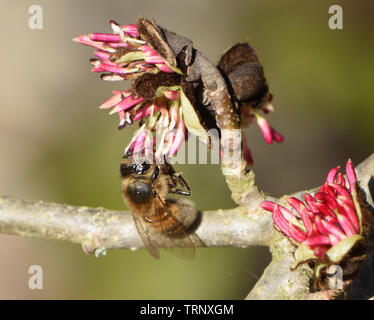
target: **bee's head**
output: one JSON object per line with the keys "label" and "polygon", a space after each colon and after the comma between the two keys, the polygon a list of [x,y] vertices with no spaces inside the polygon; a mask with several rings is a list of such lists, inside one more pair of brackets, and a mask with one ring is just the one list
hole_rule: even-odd
{"label": "bee's head", "polygon": [[145,162],[142,163],[136,162],[125,163],[127,162],[120,164],[120,172],[122,177],[125,177],[131,174],[143,175],[145,173],[149,170],[150,166],[150,164]]}

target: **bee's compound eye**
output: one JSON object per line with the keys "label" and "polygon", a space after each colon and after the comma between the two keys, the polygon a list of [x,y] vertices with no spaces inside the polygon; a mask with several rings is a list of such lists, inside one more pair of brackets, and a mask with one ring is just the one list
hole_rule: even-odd
{"label": "bee's compound eye", "polygon": [[143,174],[150,168],[150,164],[149,164],[145,162],[141,163],[137,163],[135,162],[133,163],[134,169],[132,170],[138,174]]}
{"label": "bee's compound eye", "polygon": [[128,193],[134,203],[146,203],[148,202],[151,195],[152,188],[150,183],[142,180],[134,180],[133,182],[129,184],[128,189]]}
{"label": "bee's compound eye", "polygon": [[130,174],[132,170],[132,168],[125,164],[121,164],[120,167],[120,173],[122,177],[124,177]]}
{"label": "bee's compound eye", "polygon": [[122,163],[120,166],[120,173],[122,177],[125,176],[126,172],[126,170],[124,169],[126,169],[124,165]]}
{"label": "bee's compound eye", "polygon": [[150,167],[150,164],[145,162],[142,164],[143,172],[147,171]]}

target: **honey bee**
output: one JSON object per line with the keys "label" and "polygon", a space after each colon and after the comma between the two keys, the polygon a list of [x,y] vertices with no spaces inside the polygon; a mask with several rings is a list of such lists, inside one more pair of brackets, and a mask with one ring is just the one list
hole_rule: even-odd
{"label": "honey bee", "polygon": [[152,164],[145,162],[137,162],[129,155],[125,155],[120,167],[120,172],[122,179],[122,186],[121,190],[125,201],[130,209],[138,232],[145,247],[152,256],[159,260],[159,255],[158,248],[166,249],[187,259],[193,259],[195,254],[194,245],[205,246],[197,235],[188,231],[194,224],[198,218],[198,212],[192,202],[186,199],[172,199],[166,198],[168,193],[173,193],[183,195],[191,195],[191,190],[184,178],[178,173],[174,169],[170,164]]}

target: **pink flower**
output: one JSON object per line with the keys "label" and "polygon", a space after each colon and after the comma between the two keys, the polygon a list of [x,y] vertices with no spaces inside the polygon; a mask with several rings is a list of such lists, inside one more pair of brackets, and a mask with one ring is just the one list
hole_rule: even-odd
{"label": "pink flower", "polygon": [[298,213],[296,214],[282,206],[270,201],[264,201],[260,206],[265,210],[272,212],[274,222],[278,230],[290,238],[296,241],[298,245],[298,250],[294,253],[299,263],[311,259],[327,260],[338,263],[353,246],[357,241],[361,240],[362,229],[360,224],[361,218],[361,211],[358,204],[354,200],[356,196],[357,180],[356,174],[351,160],[349,159],[346,166],[347,184],[342,174],[338,173],[339,167],[333,168],[328,174],[325,182],[314,196],[305,193],[304,199],[305,203],[294,197],[290,197],[286,198],[287,203]]}
{"label": "pink flower", "polygon": [[102,78],[105,80],[122,80],[140,76],[147,72],[155,72],[159,70],[163,72],[171,72],[171,69],[166,65],[164,60],[144,41],[140,39],[135,25],[125,25],[121,26],[114,21],[110,21],[110,25],[114,34],[98,33],[94,33],[86,35],[82,35],[72,39],[81,44],[87,45],[99,49],[94,54],[100,59],[94,59],[90,61],[94,65],[93,72],[106,72],[116,77],[104,75]]}
{"label": "pink flower", "polygon": [[[242,126],[245,127],[249,125],[249,123],[257,122],[257,124],[261,131],[265,141],[268,144],[272,144],[275,140],[275,142],[280,143],[284,141],[284,137],[271,126],[265,117],[261,116],[258,111],[258,110],[247,105],[242,106],[241,112],[242,122]],[[270,103],[272,99],[272,95],[268,94],[266,101],[261,108],[261,111],[265,114],[274,111],[274,107]],[[250,154],[250,150],[248,146],[246,141],[243,141],[244,154],[248,164],[251,165],[253,164],[253,160]]]}

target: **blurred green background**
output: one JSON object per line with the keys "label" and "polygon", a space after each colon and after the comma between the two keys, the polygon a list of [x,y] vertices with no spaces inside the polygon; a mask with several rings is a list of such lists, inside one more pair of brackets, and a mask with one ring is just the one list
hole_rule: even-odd
{"label": "blurred green background", "polygon": [[[373,120],[374,112],[373,79],[374,67],[373,18],[374,3],[365,0],[353,1],[241,1],[198,0],[180,1],[159,0],[115,1],[19,1],[1,0],[3,16],[0,23],[2,75],[0,82],[0,193],[26,198],[88,206],[99,206],[121,210],[125,209],[120,192],[118,168],[122,152],[132,133],[131,129],[116,131],[117,116],[110,117],[96,107],[124,83],[106,83],[90,72],[89,60],[93,50],[74,43],[71,38],[81,34],[109,31],[108,20],[113,19],[123,24],[134,23],[138,16],[154,17],[162,26],[193,39],[195,46],[216,62],[223,51],[236,42],[247,40],[258,49],[274,99],[275,111],[268,120],[287,138],[282,145],[266,146],[256,126],[246,132],[255,158],[255,170],[259,186],[275,196],[320,185],[331,166],[344,164],[349,156],[357,165],[374,150]],[[270,253],[264,248],[213,248],[199,249],[194,262],[186,262],[164,253],[158,262],[143,250],[132,252],[125,250],[110,251],[106,257],[86,256],[79,246],[64,242],[29,239],[13,236],[0,236],[0,298],[111,299],[243,299],[270,260]],[[200,209],[230,208],[234,206],[218,165],[182,165],[177,168],[184,172],[193,190],[192,198]],[[28,270],[31,264],[41,265],[44,271],[44,289],[40,291],[28,290]],[[328,6],[340,3],[344,12],[344,30],[328,29]],[[44,30],[34,31],[28,28],[28,8],[35,3],[43,7]]]}

